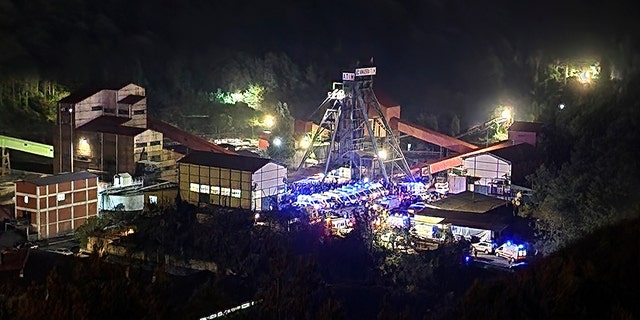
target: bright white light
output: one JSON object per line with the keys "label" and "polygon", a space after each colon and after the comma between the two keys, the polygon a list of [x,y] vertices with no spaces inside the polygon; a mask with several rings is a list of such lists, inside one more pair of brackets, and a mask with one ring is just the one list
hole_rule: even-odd
{"label": "bright white light", "polygon": [[258,213],[256,213],[254,217],[256,220],[260,218],[260,214]]}
{"label": "bright white light", "polygon": [[73,111],[72,107],[71,109],[70,107],[68,110],[69,113],[72,113]]}
{"label": "bright white light", "polygon": [[505,120],[511,119],[511,113],[510,109],[507,109],[503,110],[501,114],[501,118]]}
{"label": "bright white light", "polygon": [[302,149],[306,149],[310,147],[311,143],[310,139],[306,136],[302,138],[300,142],[300,146]]}
{"label": "bright white light", "polygon": [[558,105],[559,109],[562,110],[565,108],[565,104],[562,103]]}
{"label": "bright white light", "polygon": [[272,128],[275,124],[275,117],[271,115],[265,115],[263,121],[264,126],[268,128]]}
{"label": "bright white light", "polygon": [[385,159],[387,158],[387,154],[386,150],[379,150],[378,153],[378,157],[384,160]]}
{"label": "bright white light", "polygon": [[580,74],[577,79],[580,83],[585,84],[587,84],[591,82],[591,73],[588,71],[587,71],[580,73]]}
{"label": "bright white light", "polygon": [[273,139],[273,144],[278,147],[282,145],[282,139],[279,137],[277,137]]}

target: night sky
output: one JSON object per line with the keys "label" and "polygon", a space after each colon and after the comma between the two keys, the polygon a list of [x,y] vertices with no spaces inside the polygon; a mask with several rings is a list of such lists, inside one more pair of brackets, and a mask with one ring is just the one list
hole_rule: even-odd
{"label": "night sky", "polygon": [[[142,68],[146,81],[160,83],[168,72],[167,61],[188,61],[190,74],[216,74],[227,59],[242,53],[259,56],[269,52],[284,52],[299,66],[314,64],[319,74],[326,77],[326,84],[316,88],[317,96],[309,96],[292,108],[293,115],[306,115],[318,105],[331,81],[338,78],[341,72],[373,59],[378,68],[377,91],[403,106],[403,114],[410,117],[422,112],[460,114],[466,126],[486,119],[488,111],[506,101],[516,104],[528,90],[526,64],[534,59],[579,59],[585,57],[615,57],[620,43],[637,38],[638,25],[632,1],[614,1],[601,3],[578,1],[471,1],[455,0],[283,1],[126,1],[122,0],[92,1],[23,1],[0,0],[0,43],[5,49],[0,56],[0,68],[6,72],[38,72],[78,87],[97,80],[134,79]],[[195,87],[220,86],[212,81],[204,80]]]}

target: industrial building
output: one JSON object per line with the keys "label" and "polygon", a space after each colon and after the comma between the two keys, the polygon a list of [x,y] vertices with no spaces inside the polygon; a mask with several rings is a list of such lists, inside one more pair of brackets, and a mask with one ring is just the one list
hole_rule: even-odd
{"label": "industrial building", "polygon": [[133,178],[129,173],[121,173],[114,176],[113,183],[101,182],[99,196],[99,207],[100,211],[115,211],[140,212],[151,205],[154,206],[170,206],[174,204],[178,193],[178,188],[177,183],[166,181],[145,185],[143,179],[139,178]]}
{"label": "industrial building", "polygon": [[37,239],[44,239],[71,233],[77,228],[85,223],[87,219],[98,214],[98,176],[88,172],[76,172],[16,181],[15,185],[15,219],[20,220],[29,220],[31,232],[37,233]]}
{"label": "industrial building", "polygon": [[179,188],[181,198],[190,203],[203,206],[208,204],[255,210],[267,210],[277,207],[278,195],[285,191],[287,178],[287,171],[285,167],[265,158],[230,155],[220,153],[195,151],[179,160]]}
{"label": "industrial building", "polygon": [[147,117],[145,89],[132,83],[123,87],[114,89],[103,89],[92,92],[77,92],[59,101],[57,129],[55,133],[55,149],[54,172],[69,172],[91,170],[100,173],[109,173],[108,176],[121,172],[135,173],[137,160],[151,160],[161,163],[163,135],[147,128]]}
{"label": "industrial building", "polygon": [[197,136],[192,135],[161,121],[149,117],[147,113],[147,101],[145,89],[135,84],[129,84],[121,87],[83,91],[74,93],[60,100],[58,104],[57,126],[54,135],[55,146],[54,163],[54,172],[73,172],[86,170],[101,175],[103,179],[109,179],[116,174],[124,172],[137,176],[150,172],[155,172],[158,180],[177,181],[176,157],[172,152],[163,148],[164,138],[168,138],[187,147],[191,150],[210,151],[234,154],[234,152],[226,150]]}
{"label": "industrial building", "polygon": [[511,209],[506,201],[475,193],[466,191],[432,203],[427,208],[415,213],[415,233],[419,236],[427,239],[440,240],[444,237],[444,230],[450,230],[455,237],[463,237],[468,239],[474,237],[487,241],[501,237],[503,232],[512,223],[513,217]]}
{"label": "industrial building", "polygon": [[530,184],[526,181],[526,177],[534,172],[541,162],[534,146],[527,143],[521,143],[519,144],[506,147],[480,154],[476,154],[468,157],[464,157],[462,166],[467,176],[472,178],[475,182],[473,185],[474,191],[485,194],[498,195],[504,195],[509,194],[512,186],[530,187]]}

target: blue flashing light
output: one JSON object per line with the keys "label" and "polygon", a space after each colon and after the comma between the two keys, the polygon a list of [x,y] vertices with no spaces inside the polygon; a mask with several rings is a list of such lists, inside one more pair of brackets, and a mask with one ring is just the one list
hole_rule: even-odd
{"label": "blue flashing light", "polygon": [[507,246],[513,245],[512,244],[511,240],[509,240],[506,242]]}
{"label": "blue flashing light", "polygon": [[524,245],[523,244],[519,244],[521,245],[518,245],[518,249],[524,249]]}
{"label": "blue flashing light", "polygon": [[470,262],[471,258],[470,256],[465,256],[465,261],[466,263]]}

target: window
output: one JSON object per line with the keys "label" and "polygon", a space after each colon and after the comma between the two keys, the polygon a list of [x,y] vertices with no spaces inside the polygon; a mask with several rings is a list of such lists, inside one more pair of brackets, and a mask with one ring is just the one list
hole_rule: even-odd
{"label": "window", "polygon": [[135,115],[141,115],[145,113],[145,110],[134,110],[133,113]]}
{"label": "window", "polygon": [[200,185],[195,183],[190,183],[190,191],[195,192],[199,192],[200,188]]}
{"label": "window", "polygon": [[156,146],[161,145],[161,141],[157,140],[159,141],[152,141],[148,144],[151,146]]}
{"label": "window", "polygon": [[149,195],[149,203],[152,204],[157,204],[158,202],[158,197],[155,195]]}
{"label": "window", "polygon": [[103,110],[103,106],[92,106],[91,109],[91,111],[101,111]]}
{"label": "window", "polygon": [[135,143],[135,147],[138,148],[146,147],[147,145],[147,143],[145,142],[141,143]]}
{"label": "window", "polygon": [[57,201],[63,201],[67,198],[66,197],[64,193],[60,193],[58,194],[57,195]]}
{"label": "window", "polygon": [[241,196],[241,190],[239,189],[232,189],[231,192],[231,196],[236,198],[240,198]]}
{"label": "window", "polygon": [[210,189],[211,194],[215,195],[219,195],[220,193],[220,187],[215,186],[211,186]]}
{"label": "window", "polygon": [[221,188],[221,193],[219,193],[223,196],[230,196],[230,188],[223,188],[225,187]]}
{"label": "window", "polygon": [[200,185],[199,193],[200,191],[200,193],[204,193],[209,194],[210,192],[210,186],[208,185]]}
{"label": "window", "polygon": [[119,109],[118,112],[118,114],[123,115],[127,115],[129,114],[129,110],[127,109]]}
{"label": "window", "polygon": [[104,108],[104,113],[113,114],[115,114],[115,109],[113,108]]}

